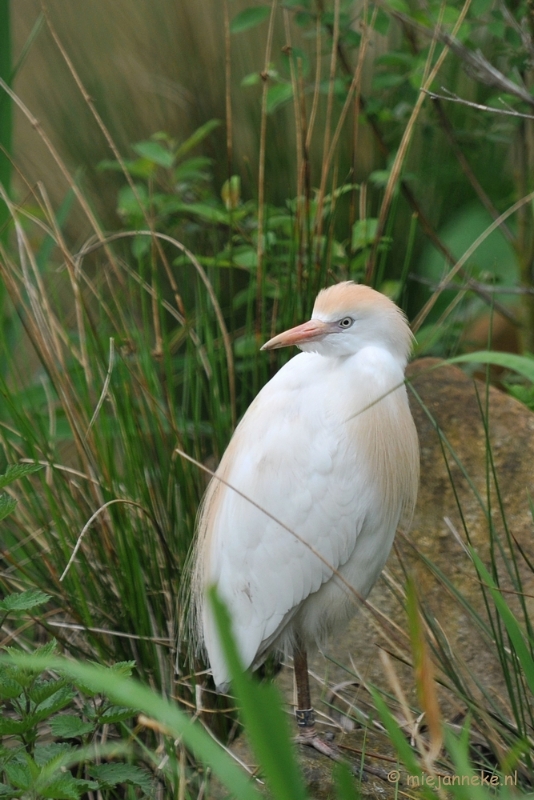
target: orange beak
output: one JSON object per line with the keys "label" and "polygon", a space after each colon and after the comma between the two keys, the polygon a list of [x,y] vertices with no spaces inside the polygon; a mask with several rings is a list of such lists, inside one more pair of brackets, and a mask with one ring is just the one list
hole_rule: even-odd
{"label": "orange beak", "polygon": [[271,350],[294,345],[298,345],[316,340],[321,339],[329,332],[329,325],[319,320],[313,319],[279,334],[271,339],[262,346],[260,350]]}

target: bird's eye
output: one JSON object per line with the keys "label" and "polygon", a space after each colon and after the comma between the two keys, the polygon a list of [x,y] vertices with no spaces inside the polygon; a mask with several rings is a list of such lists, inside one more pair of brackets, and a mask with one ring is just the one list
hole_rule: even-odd
{"label": "bird's eye", "polygon": [[354,321],[351,317],[345,317],[338,322],[338,326],[343,329],[347,329],[351,327]]}

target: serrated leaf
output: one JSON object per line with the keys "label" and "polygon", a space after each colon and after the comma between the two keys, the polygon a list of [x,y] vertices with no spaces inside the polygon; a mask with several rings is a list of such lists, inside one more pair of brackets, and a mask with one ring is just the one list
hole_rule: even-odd
{"label": "serrated leaf", "polygon": [[52,742],[48,744],[36,746],[34,754],[35,763],[40,767],[48,767],[55,762],[60,765],[76,762],[75,754],[80,752],[79,748],[66,742]]}
{"label": "serrated leaf", "polygon": [[9,800],[13,800],[22,796],[24,791],[25,790],[16,790],[13,786],[9,785],[0,785],[0,798],[9,798]]}
{"label": "serrated leaf", "polygon": [[10,762],[4,765],[4,770],[11,784],[17,788],[25,790],[31,787],[32,779],[32,775],[27,765],[25,764]]}
{"label": "serrated leaf", "polygon": [[28,590],[11,594],[0,600],[0,610],[7,611],[26,611],[41,605],[49,600],[51,596],[38,590]]}
{"label": "serrated leaf", "polygon": [[126,720],[132,718],[137,713],[135,709],[128,708],[117,706],[112,706],[105,711],[99,718],[102,723],[110,724]]}
{"label": "serrated leaf", "polygon": [[42,703],[60,689],[68,684],[65,678],[59,678],[61,679],[41,680],[36,680],[29,690],[29,698],[37,705]]}
{"label": "serrated leaf", "polygon": [[122,763],[107,763],[99,765],[91,765],[88,769],[89,774],[100,782],[105,788],[116,786],[117,784],[128,783],[138,786],[143,789],[148,794],[153,787],[153,781],[150,773],[134,765]]}
{"label": "serrated leaf", "polygon": [[94,728],[93,724],[89,722],[85,722],[77,716],[69,714],[65,714],[56,716],[50,720],[50,727],[53,735],[59,738],[64,738],[68,739],[83,736],[91,732]]}
{"label": "serrated leaf", "polygon": [[23,477],[33,473],[43,468],[44,465],[32,463],[25,463],[23,464],[16,464],[8,466],[4,475],[0,475],[0,489]]}
{"label": "serrated leaf", "polygon": [[143,141],[133,145],[133,150],[142,157],[164,168],[169,169],[173,166],[175,158],[173,153],[172,153],[156,141]]}
{"label": "serrated leaf", "polygon": [[[65,774],[49,782],[44,786],[39,786],[39,796],[51,800],[78,800],[88,788],[98,789],[98,785],[88,781],[76,779],[71,774]],[[92,787],[87,785],[92,783]]]}
{"label": "serrated leaf", "polygon": [[234,34],[243,32],[257,26],[267,19],[270,13],[270,7],[266,5],[261,5],[245,9],[234,17],[230,24],[230,32]]}
{"label": "serrated leaf", "polygon": [[22,688],[20,684],[14,679],[5,674],[0,676],[0,699],[13,699],[17,697],[21,694]]}
{"label": "serrated leaf", "polygon": [[33,711],[32,715],[37,722],[43,721],[65,707],[73,700],[76,695],[75,691],[66,685],[57,691],[43,702]]}
{"label": "serrated leaf", "polygon": [[33,727],[34,722],[30,715],[23,720],[11,719],[5,717],[0,719],[0,736],[11,735],[20,735],[25,733]]}
{"label": "serrated leaf", "polygon": [[116,674],[122,675],[126,677],[130,677],[136,665],[135,660],[117,662],[111,665],[109,669]]}
{"label": "serrated leaf", "polygon": [[6,517],[13,512],[17,504],[17,501],[6,494],[2,494],[0,497],[0,521]]}

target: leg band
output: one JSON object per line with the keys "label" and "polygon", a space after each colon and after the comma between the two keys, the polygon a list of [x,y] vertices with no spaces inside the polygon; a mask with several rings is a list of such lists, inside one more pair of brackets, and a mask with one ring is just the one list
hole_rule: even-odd
{"label": "leg band", "polygon": [[315,716],[313,707],[308,709],[296,709],[295,714],[298,728],[306,728],[313,727],[315,723]]}

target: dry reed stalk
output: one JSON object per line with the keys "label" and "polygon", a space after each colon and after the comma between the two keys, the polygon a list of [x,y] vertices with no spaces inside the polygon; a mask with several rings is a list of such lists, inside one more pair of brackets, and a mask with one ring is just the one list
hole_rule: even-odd
{"label": "dry reed stalk", "polygon": [[223,8],[224,18],[225,63],[225,105],[226,127],[227,167],[227,176],[229,180],[232,177],[233,171],[233,123],[231,97],[231,39],[228,0],[224,0]]}
{"label": "dry reed stalk", "polygon": [[[81,207],[100,241],[104,241],[105,236],[97,220],[79,187],[54,146],[39,122],[29,110],[23,102],[10,88],[1,78],[0,81],[0,86],[10,97],[30,123],[32,127],[38,134],[47,148]],[[112,266],[116,269],[116,260],[114,255],[110,249],[106,247],[106,254]]]}
{"label": "dry reed stalk", "polygon": [[[379,243],[382,237],[395,189],[401,173],[411,140],[416,121],[422,108],[426,95],[445,60],[450,50],[450,46],[446,43],[434,66],[430,71],[430,60],[433,51],[431,47],[425,68],[425,74],[429,73],[421,88],[416,102],[404,132],[389,176],[381,206],[373,248],[366,270],[365,283],[371,285],[375,269]],[[471,4],[471,0],[465,0],[452,32],[452,37],[455,37],[463,22]],[[441,15],[445,7],[442,6]]]}
{"label": "dry reed stalk", "polygon": [[277,5],[277,0],[272,0],[264,62],[264,66],[261,76],[263,81],[261,111],[259,160],[258,175],[258,211],[257,234],[257,268],[256,272],[257,292],[256,303],[257,307],[256,320],[256,332],[259,336],[262,327],[263,307],[262,296],[264,248],[264,233],[265,175],[266,134],[267,112],[268,75],[272,49],[272,45],[274,30],[274,22]]}
{"label": "dry reed stalk", "polygon": [[[326,190],[326,185],[329,172],[328,161],[328,155],[330,151],[330,132],[332,120],[334,89],[336,73],[339,35],[339,26],[340,0],[334,0],[334,17],[330,63],[328,92],[327,97],[327,104],[323,142],[323,150],[320,185],[317,200],[317,210],[316,214],[314,235],[317,240],[317,247],[321,247],[319,242],[322,232],[322,215]],[[319,261],[319,253],[316,251],[315,259]]]}
{"label": "dry reed stalk", "polygon": [[321,236],[322,228],[322,213],[326,189],[326,182],[330,171],[341,133],[354,97],[359,101],[362,73],[371,31],[379,8],[375,8],[370,24],[366,21],[368,6],[366,1],[364,8],[363,31],[355,71],[345,101],[326,155],[323,154],[323,161],[321,181],[321,186],[319,191],[317,217],[316,223],[317,227],[317,236]]}

